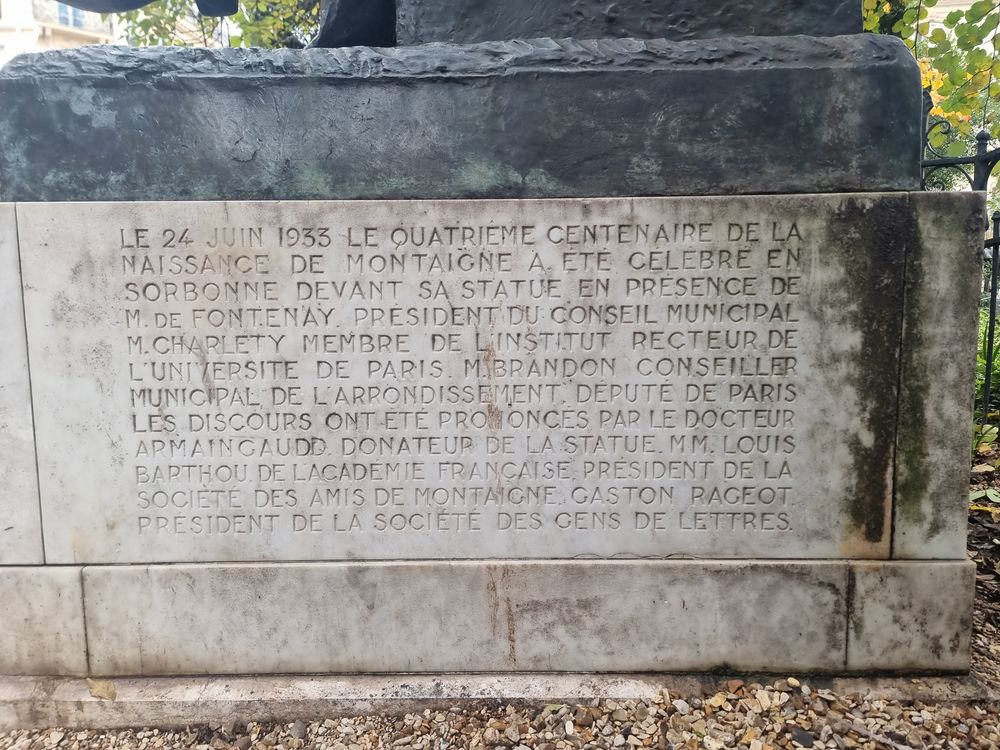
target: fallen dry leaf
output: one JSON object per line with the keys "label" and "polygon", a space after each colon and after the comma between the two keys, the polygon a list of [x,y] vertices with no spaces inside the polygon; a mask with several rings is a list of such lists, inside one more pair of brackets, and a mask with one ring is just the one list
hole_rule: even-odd
{"label": "fallen dry leaf", "polygon": [[117,692],[113,682],[110,680],[97,680],[88,678],[87,681],[91,695],[94,697],[105,700],[115,700],[117,696]]}

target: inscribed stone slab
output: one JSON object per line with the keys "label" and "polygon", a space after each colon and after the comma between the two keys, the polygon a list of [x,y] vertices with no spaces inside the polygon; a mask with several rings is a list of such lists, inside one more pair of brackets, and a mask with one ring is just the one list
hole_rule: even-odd
{"label": "inscribed stone slab", "polygon": [[242,203],[34,204],[19,206],[47,550],[51,561],[63,563],[434,558],[725,557],[835,558],[889,556],[893,453],[907,194],[523,201]]}
{"label": "inscribed stone slab", "polygon": [[970,643],[976,567],[971,560],[956,561],[915,561],[884,563],[850,562],[851,598],[848,632],[847,671],[875,670],[903,672],[925,671],[967,672],[970,665]]}
{"label": "inscribed stone slab", "polygon": [[18,565],[39,564],[44,561],[42,544],[31,410],[31,403],[21,290],[15,211],[13,204],[0,204],[0,565]]}
{"label": "inscribed stone slab", "polygon": [[907,263],[907,284],[901,366],[899,431],[897,437],[896,491],[893,533],[893,558],[965,559],[967,535],[968,475],[968,434],[973,421],[973,390],[971,378],[975,369],[985,204],[982,194],[914,193],[915,223]]}
{"label": "inscribed stone slab", "polygon": [[567,562],[355,563],[87,567],[84,572],[91,664],[95,674],[122,675],[330,672],[607,671],[706,670],[736,665],[743,670],[834,671],[843,668],[846,613],[846,564],[826,562],[618,561]]}
{"label": "inscribed stone slab", "polygon": [[85,675],[87,671],[87,649],[84,627],[81,576],[79,567],[0,567],[0,600],[6,604],[0,631],[0,675]]}

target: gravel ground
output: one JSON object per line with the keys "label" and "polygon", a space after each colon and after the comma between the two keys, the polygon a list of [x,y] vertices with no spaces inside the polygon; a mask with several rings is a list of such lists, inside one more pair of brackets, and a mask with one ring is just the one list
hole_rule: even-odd
{"label": "gravel ground", "polygon": [[976,594],[972,648],[973,673],[975,677],[995,690],[1000,691],[1000,513],[972,512],[970,519],[969,542],[970,557],[977,563]]}
{"label": "gravel ground", "polygon": [[723,691],[707,696],[677,696],[664,691],[652,703],[605,701],[593,706],[488,706],[400,716],[366,716],[310,723],[226,725],[171,731],[150,730],[90,731],[43,730],[0,734],[0,747],[18,750],[141,748],[192,748],[196,750],[298,750],[302,749],[355,750],[390,748],[401,750],[447,750],[451,748],[481,748],[485,750],[573,750],[589,748],[683,750],[737,748],[764,750],[783,748],[889,748],[1000,748],[999,706],[963,704],[927,705],[917,702],[875,700],[810,689],[807,683],[791,678],[766,685],[728,681]]}
{"label": "gravel ground", "polygon": [[[1000,507],[987,499],[974,502],[969,518],[968,555],[977,564],[976,593],[972,647],[972,672],[975,677],[995,690],[1000,691]],[[976,491],[991,488],[1000,491],[1000,471],[981,472],[974,469],[970,479],[970,491]],[[995,446],[983,446],[972,464],[980,467],[1000,463],[1000,455]]]}

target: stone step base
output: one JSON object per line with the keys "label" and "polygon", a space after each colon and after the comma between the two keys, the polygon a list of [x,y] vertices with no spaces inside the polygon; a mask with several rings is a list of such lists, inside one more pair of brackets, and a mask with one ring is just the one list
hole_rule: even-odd
{"label": "stone step base", "polygon": [[0,597],[8,611],[0,635],[0,674],[137,676],[318,673],[577,672],[750,671],[802,673],[896,672],[903,673],[960,673],[968,670],[975,568],[970,561],[830,561],[589,560],[583,561],[504,561],[141,565],[0,568]]}
{"label": "stone step base", "polygon": [[[652,674],[642,675],[527,674],[511,675],[401,675],[334,677],[311,676],[212,678],[130,678],[114,680],[115,700],[94,698],[85,679],[74,678],[0,677],[0,731],[56,727],[103,729],[138,726],[167,728],[230,722],[315,720],[373,714],[399,715],[408,712],[470,707],[485,702],[524,702],[540,705],[556,703],[587,704],[596,700],[653,700],[663,688],[676,697],[711,694],[722,688],[729,676]],[[940,703],[995,700],[997,696],[972,677],[868,678],[812,678],[808,684],[814,689],[828,688],[838,694],[863,694],[875,699]],[[743,681],[767,682],[768,676],[742,676]]]}

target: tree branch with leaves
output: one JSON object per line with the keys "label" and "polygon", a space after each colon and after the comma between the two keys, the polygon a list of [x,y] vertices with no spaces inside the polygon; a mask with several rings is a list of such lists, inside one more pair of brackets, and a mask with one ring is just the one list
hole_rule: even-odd
{"label": "tree branch with leaves", "polygon": [[[1000,92],[1000,3],[993,0],[978,0],[965,9],[954,9],[945,16],[941,25],[932,26],[930,20],[931,9],[936,6],[938,0],[863,0],[865,30],[898,35],[908,45],[920,64],[924,85],[931,93],[933,105],[932,115],[950,122],[955,134],[969,138],[977,131],[985,128],[994,139],[1000,138],[1000,123],[995,116]],[[945,135],[939,131],[935,137],[945,139]],[[939,147],[948,145],[942,142],[933,144]]]}
{"label": "tree branch with leaves", "polygon": [[316,35],[319,22],[319,0],[243,0],[236,15],[228,18],[219,18],[200,15],[193,0],[158,0],[143,8],[116,15],[129,43],[138,46],[238,46],[272,48],[303,48]]}

